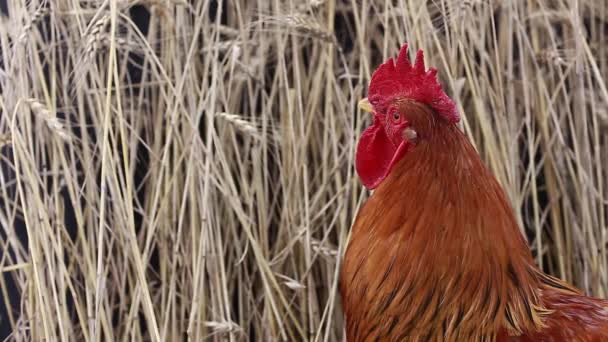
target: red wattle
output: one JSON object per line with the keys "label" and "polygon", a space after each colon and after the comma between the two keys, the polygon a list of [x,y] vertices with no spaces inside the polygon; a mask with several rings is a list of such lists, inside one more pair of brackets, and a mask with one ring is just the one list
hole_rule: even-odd
{"label": "red wattle", "polygon": [[410,144],[404,140],[397,148],[392,144],[388,138],[381,124],[375,123],[363,132],[357,147],[355,164],[356,170],[364,186],[369,189],[375,189],[387,176],[396,162],[402,158]]}

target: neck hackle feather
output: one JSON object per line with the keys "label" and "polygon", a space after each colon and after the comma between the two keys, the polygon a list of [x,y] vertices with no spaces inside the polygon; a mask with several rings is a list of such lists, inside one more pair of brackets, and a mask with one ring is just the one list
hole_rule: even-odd
{"label": "neck hackle feather", "polygon": [[493,340],[502,329],[508,329],[510,334],[519,335],[526,331],[535,331],[543,327],[543,318],[548,312],[539,300],[540,279],[525,241],[518,230],[516,221],[503,191],[480,160],[471,144],[455,126],[440,120],[434,120],[430,110],[411,104],[412,122],[427,121],[426,130],[420,133],[428,139],[422,141],[404,157],[368,200],[357,216],[343,266],[341,287],[350,341],[366,341],[378,336],[381,340],[460,341]]}

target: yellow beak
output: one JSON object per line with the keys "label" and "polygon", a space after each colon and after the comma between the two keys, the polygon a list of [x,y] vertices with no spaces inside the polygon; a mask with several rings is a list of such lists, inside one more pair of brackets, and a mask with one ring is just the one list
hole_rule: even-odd
{"label": "yellow beak", "polygon": [[373,112],[373,108],[371,104],[368,100],[367,98],[364,98],[358,102],[358,108],[363,111],[368,113],[372,113]]}

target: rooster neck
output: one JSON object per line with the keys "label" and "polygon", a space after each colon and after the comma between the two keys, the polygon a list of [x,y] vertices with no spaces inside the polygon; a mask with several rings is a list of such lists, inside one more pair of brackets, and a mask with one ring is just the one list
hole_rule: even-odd
{"label": "rooster neck", "polygon": [[[436,223],[447,217],[451,219],[457,217],[472,225],[462,225],[454,228],[466,231],[478,224],[477,220],[489,220],[494,223],[481,230],[468,230],[471,233],[478,233],[480,238],[494,237],[495,228],[499,228],[515,237],[519,237],[523,247],[527,246],[521,235],[512,209],[502,188],[493,175],[484,164],[468,139],[456,126],[444,124],[439,126],[402,159],[372,197],[389,204],[395,207],[401,207],[414,215],[421,209],[432,207],[438,214],[431,219]],[[415,225],[405,225],[397,228],[415,228]]]}
{"label": "rooster neck", "polygon": [[[427,133],[414,149],[407,153],[369,199],[358,214],[345,258],[341,280],[345,312],[350,318],[348,324],[356,333],[363,329],[357,324],[372,325],[365,328],[373,332],[376,326],[363,320],[373,313],[385,322],[392,322],[391,326],[404,329],[391,337],[415,336],[428,340],[436,333],[462,340],[491,338],[505,327],[515,333],[539,328],[544,313],[539,304],[536,269],[528,247],[519,230],[511,208],[501,187],[483,163],[466,137],[454,126],[443,125],[431,134]],[[361,309],[367,313],[361,316]]]}

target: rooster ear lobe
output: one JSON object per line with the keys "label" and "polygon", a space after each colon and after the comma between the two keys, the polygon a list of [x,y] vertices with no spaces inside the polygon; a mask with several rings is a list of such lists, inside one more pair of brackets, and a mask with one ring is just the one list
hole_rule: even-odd
{"label": "rooster ear lobe", "polygon": [[406,42],[402,47],[399,54],[398,59],[397,57],[396,69],[399,74],[402,74],[410,72],[412,68],[410,60],[408,54],[408,46]]}

